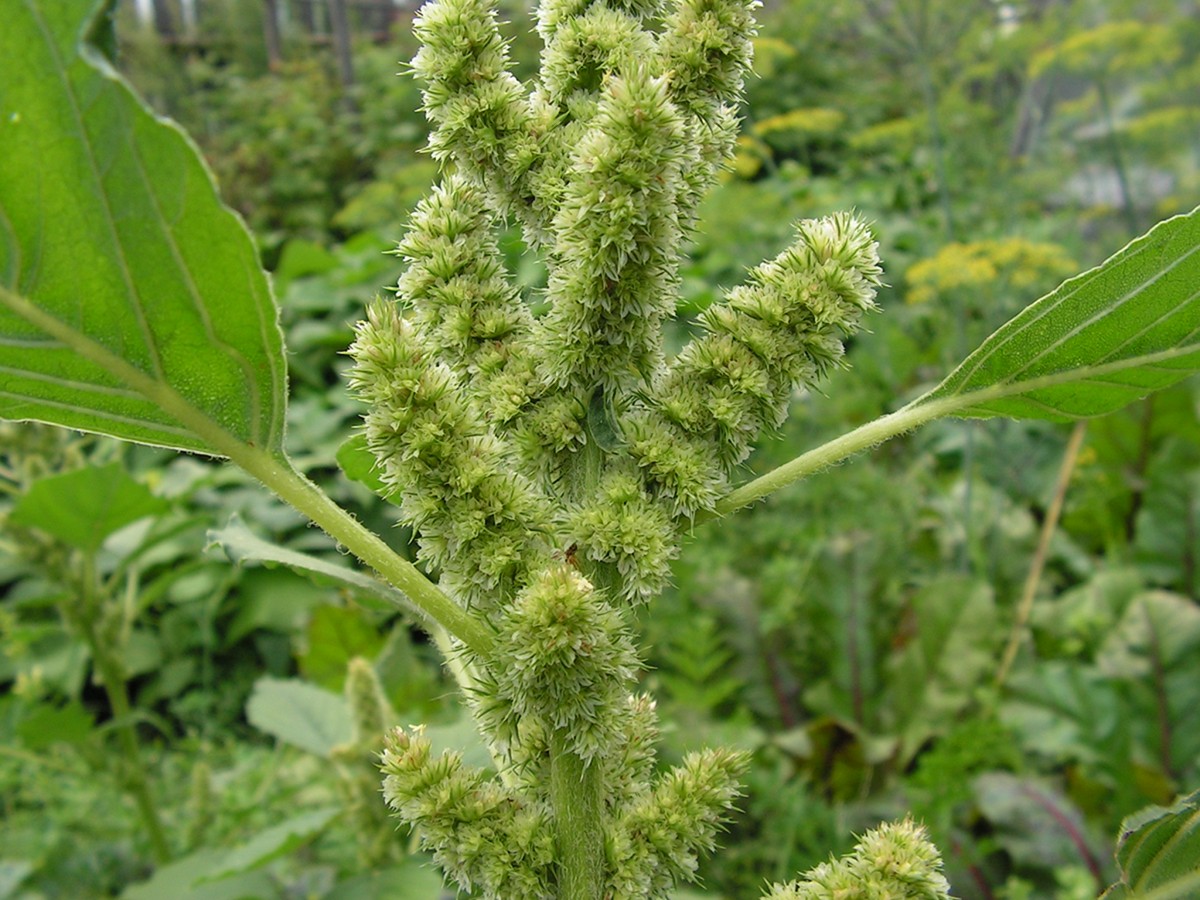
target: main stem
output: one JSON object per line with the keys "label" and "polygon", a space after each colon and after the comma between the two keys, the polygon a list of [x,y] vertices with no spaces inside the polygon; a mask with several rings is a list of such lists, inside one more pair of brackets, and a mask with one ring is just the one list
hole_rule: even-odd
{"label": "main stem", "polygon": [[604,855],[602,784],[599,761],[587,763],[571,750],[569,739],[562,730],[556,730],[551,738],[551,799],[554,811],[559,877],[559,900],[601,900],[603,893]]}
{"label": "main stem", "polygon": [[[586,762],[571,749],[571,741],[564,730],[558,729],[552,733],[550,741],[550,795],[554,816],[556,841],[558,852],[559,900],[602,900],[604,889],[604,821],[603,784],[599,760]],[[594,493],[602,480],[605,467],[605,454],[591,429],[582,452],[581,494],[586,497]],[[617,595],[612,586],[621,576],[611,564],[595,563],[584,570],[594,587],[610,598]]]}

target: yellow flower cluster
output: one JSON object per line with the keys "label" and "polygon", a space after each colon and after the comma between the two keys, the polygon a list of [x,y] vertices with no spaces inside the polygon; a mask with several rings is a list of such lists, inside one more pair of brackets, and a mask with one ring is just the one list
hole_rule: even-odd
{"label": "yellow flower cluster", "polygon": [[968,291],[976,306],[980,301],[999,300],[1009,291],[1022,293],[1050,287],[1078,270],[1078,266],[1065,248],[1058,244],[1030,241],[1022,237],[961,243],[955,242],[944,246],[933,256],[914,264],[907,272],[907,302],[911,304],[927,303],[937,299],[952,298]]}

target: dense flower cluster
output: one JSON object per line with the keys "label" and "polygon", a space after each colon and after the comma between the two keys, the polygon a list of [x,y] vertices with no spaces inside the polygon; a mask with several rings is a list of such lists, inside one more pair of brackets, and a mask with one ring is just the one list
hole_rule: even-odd
{"label": "dense flower cluster", "polygon": [[[469,698],[502,773],[500,777],[467,768],[454,753],[434,758],[420,730],[394,732],[384,753],[385,797],[462,889],[481,897],[654,898],[691,879],[736,799],[744,754],[711,749],[660,775],[654,775],[654,703],[632,692],[639,663],[627,623],[630,603],[645,602],[664,587],[681,534],[696,514],[713,508],[759,435],[783,422],[791,396],[841,362],[844,340],[872,307],[880,275],[875,243],[865,225],[846,214],[800,224],[793,244],[704,314],[699,335],[672,360],[666,359],[661,328],[678,306],[680,253],[700,199],[734,151],[741,84],[750,64],[754,0],[544,0],[537,21],[544,46],[540,76],[524,86],[512,74],[490,0],[431,0],[413,25],[423,45],[411,66],[423,83],[433,156],[445,166],[444,180],[418,208],[398,252],[407,261],[394,303],[376,302],[358,328],[350,382],[367,405],[366,438],[384,482],[419,541],[419,556],[454,599],[485,619],[495,639],[483,656],[461,650],[473,674]],[[494,231],[504,219],[515,219],[550,273],[541,316],[507,279]]]}

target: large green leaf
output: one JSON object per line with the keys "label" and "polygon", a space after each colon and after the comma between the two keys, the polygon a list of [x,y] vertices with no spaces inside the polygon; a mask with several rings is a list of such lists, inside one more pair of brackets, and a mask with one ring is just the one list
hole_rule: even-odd
{"label": "large green leaf", "polygon": [[79,549],[95,552],[110,534],[141,518],[162,512],[170,506],[166,501],[153,495],[148,488],[132,478],[118,462],[99,467],[86,467],[36,480],[14,506],[9,517],[10,523],[38,528]]}
{"label": "large green leaf", "polygon": [[250,236],[236,216],[220,203],[211,177],[192,144],[178,127],[153,115],[82,37],[99,4],[93,0],[15,0],[5,5],[0,37],[0,148],[0,418],[38,420],[157,445],[221,454],[233,441],[275,451],[281,447],[285,398],[285,363],[276,308]]}
{"label": "large green leaf", "polygon": [[1106,900],[1118,900],[1122,898],[1143,898],[1147,900],[1182,900],[1200,895],[1200,790],[1181,799],[1171,807],[1149,807],[1123,821],[1116,855],[1122,878],[1103,895]]}
{"label": "large green leaf", "polygon": [[1199,209],[1163,222],[1098,267],[1068,281],[1026,309],[991,336],[934,390],[920,399],[916,405],[980,394],[972,403],[952,411],[954,415],[975,417],[1000,416],[1061,420],[1102,415],[1181,380],[1200,369],[1200,213]]}

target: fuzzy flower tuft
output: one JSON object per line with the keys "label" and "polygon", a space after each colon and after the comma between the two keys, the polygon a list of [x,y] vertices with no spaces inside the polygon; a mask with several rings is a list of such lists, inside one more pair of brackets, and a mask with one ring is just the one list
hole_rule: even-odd
{"label": "fuzzy flower tuft", "polygon": [[[541,156],[536,120],[522,86],[510,72],[506,42],[500,35],[493,3],[488,0],[440,0],[423,5],[412,26],[423,46],[411,62],[413,72],[424,82],[424,109],[431,124],[430,151],[436,159],[455,162],[471,179],[480,181],[499,210],[527,213],[531,189],[529,179]],[[539,223],[526,217],[533,234],[540,232]]]}
{"label": "fuzzy flower tuft", "polygon": [[462,601],[492,609],[503,595],[523,583],[529,568],[547,554],[540,531],[550,521],[542,499],[528,482],[509,467],[505,449],[465,397],[456,375],[426,347],[414,325],[400,316],[394,304],[376,303],[368,309],[367,320],[358,326],[356,340],[349,352],[355,361],[350,384],[370,407],[365,417],[366,442],[379,463],[382,480],[399,495],[403,517],[420,533],[419,557],[440,568],[445,582]]}
{"label": "fuzzy flower tuft", "polygon": [[928,839],[925,829],[910,819],[897,823],[888,823],[866,833],[849,855],[819,865],[791,884],[773,886],[764,900],[841,900],[846,897],[855,900],[949,900],[949,884],[941,872],[942,862],[937,850]]}
{"label": "fuzzy flower tuft", "polygon": [[874,299],[881,275],[876,244],[865,224],[846,213],[818,220],[807,220],[798,224],[796,241],[777,257],[753,270],[750,282],[731,291],[725,303],[709,307],[701,322],[708,333],[688,344],[653,391],[652,402],[667,421],[681,432],[705,440],[728,472],[744,459],[761,433],[782,423],[794,389],[812,385],[843,359],[843,337],[858,330],[863,313],[875,309]]}
{"label": "fuzzy flower tuft", "polygon": [[563,732],[573,753],[588,762],[617,745],[624,718],[621,713],[638,661],[627,627],[620,613],[599,596],[590,583],[567,563],[546,569],[517,598],[505,621],[500,625],[492,669],[499,694],[510,702],[513,716],[543,722],[547,730]]}
{"label": "fuzzy flower tuft", "polygon": [[609,832],[606,850],[612,872],[612,897],[616,900],[666,897],[677,883],[695,880],[700,854],[713,850],[717,832],[729,815],[740,792],[737,781],[748,766],[749,758],[746,753],[724,749],[711,749],[687,755],[682,765],[665,774],[651,792],[631,804]]}
{"label": "fuzzy flower tuft", "polygon": [[578,504],[569,511],[563,527],[582,557],[593,562],[614,566],[619,574],[616,590],[622,599],[634,602],[644,602],[662,592],[670,576],[670,561],[677,553],[677,538],[669,512],[646,491],[638,474],[630,471],[615,470],[604,478],[593,496]]}
{"label": "fuzzy flower tuft", "polygon": [[674,309],[680,236],[676,200],[683,156],[684,123],[667,96],[666,83],[640,67],[608,81],[593,124],[573,152],[569,181],[553,228],[557,236],[549,263],[549,293],[555,305],[538,323],[533,344],[541,350],[539,364],[548,385],[591,389],[597,384],[622,390],[643,383],[661,363],[661,326]]}
{"label": "fuzzy flower tuft", "polygon": [[554,900],[557,896],[553,886],[554,846],[546,808],[512,795],[482,771],[464,766],[460,754],[447,752],[434,759],[422,725],[409,730],[397,728],[388,736],[381,759],[384,799],[398,817],[413,827],[423,848],[432,852],[436,862],[465,892],[492,900],[512,900],[515,896],[535,900]]}
{"label": "fuzzy flower tuft", "polygon": [[493,217],[480,190],[460,177],[451,176],[416,207],[407,235],[396,250],[409,264],[396,289],[402,307],[412,309],[424,343],[438,359],[449,366],[478,403],[489,404],[493,385],[510,363],[514,342],[527,333],[533,319],[517,291],[508,282],[495,236]]}

